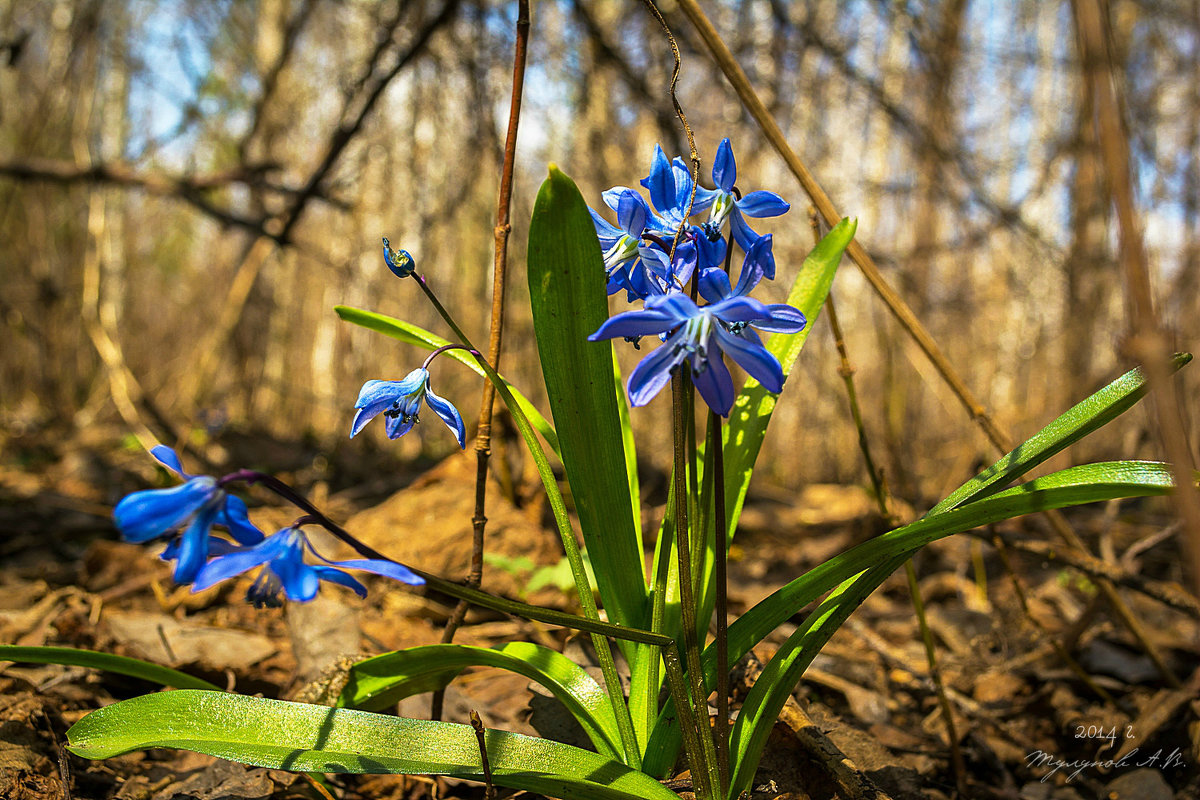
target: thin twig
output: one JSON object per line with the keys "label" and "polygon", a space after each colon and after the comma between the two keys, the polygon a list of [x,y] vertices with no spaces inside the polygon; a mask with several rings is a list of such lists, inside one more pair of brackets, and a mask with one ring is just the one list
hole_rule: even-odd
{"label": "thin twig", "polygon": [[476,734],[485,782],[485,800],[494,800],[496,793],[492,779],[492,775],[486,740],[486,732],[480,717],[475,708],[469,711],[470,723]]}
{"label": "thin twig", "polygon": [[[489,339],[488,361],[499,370],[502,345],[508,240],[511,230],[510,213],[515,155],[523,89],[530,21],[529,0],[518,0],[518,15],[516,23],[511,101],[497,208],[497,221],[494,231],[493,289]],[[495,392],[493,384],[485,376],[475,442],[476,466],[472,553],[467,585],[479,588],[482,580],[486,523],[486,504],[488,467],[491,451],[491,437]],[[451,643],[464,618],[469,604],[460,599],[443,631],[442,643]],[[431,701],[431,719],[440,719],[444,700],[444,689],[433,693]]]}

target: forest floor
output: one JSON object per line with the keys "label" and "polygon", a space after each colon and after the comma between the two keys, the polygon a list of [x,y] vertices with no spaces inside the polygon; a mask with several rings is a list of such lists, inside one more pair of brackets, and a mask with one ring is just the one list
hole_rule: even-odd
{"label": "forest floor", "polygon": [[[1043,520],[1027,518],[934,544],[915,561],[956,732],[958,769],[902,569],[867,601],[814,661],[782,716],[755,784],[755,798],[1019,798],[1023,800],[1168,800],[1200,797],[1200,674],[1198,606],[1175,585],[1182,560],[1166,506],[1156,501],[1080,509],[1069,518],[1104,564],[1179,684],[1171,686],[1097,592],[1093,568],[1068,567],[1040,545],[1053,539]],[[111,430],[69,440],[9,438],[0,469],[0,643],[88,648],[167,664],[239,692],[288,699],[312,694],[352,656],[438,642],[453,602],[375,580],[366,601],[331,586],[312,604],[257,610],[242,600],[249,577],[194,594],[173,585],[157,546],[122,544],[111,524],[111,505],[126,492],[158,485],[153,464],[142,453],[112,445]],[[95,708],[157,689],[151,684],[85,669],[52,665],[0,664],[0,799],[247,800],[324,797],[308,778],[173,750],[140,751],[102,761],[80,759],[66,752],[66,728]],[[218,462],[264,464],[276,458],[281,474],[364,540],[400,560],[449,577],[465,575],[469,550],[473,462],[470,452],[404,472],[359,458],[333,463],[308,450],[247,438],[206,447]],[[729,567],[734,615],[819,562],[883,530],[863,488],[812,485],[798,494],[756,486],[747,505]],[[525,482],[511,503],[495,485],[489,500],[487,590],[571,610],[568,596],[552,584],[530,591],[536,569],[558,563],[561,551],[534,486]],[[519,677],[495,670],[469,670],[447,692],[445,719],[462,722],[476,709],[486,726],[532,734],[560,730],[563,714]],[[479,784],[420,777],[334,775],[326,791],[343,800],[404,800],[483,797]],[[526,639],[583,654],[581,642],[546,626],[473,610],[454,641],[485,646]],[[734,711],[759,667],[794,627],[787,624],[740,665],[734,677]],[[289,523],[292,513],[268,506],[253,509],[254,520],[268,532]],[[646,485],[648,532],[662,515],[662,476]],[[427,716],[428,694],[401,703],[405,716]],[[1009,571],[992,538],[1008,540]],[[1174,609],[1146,594],[1176,599]]]}

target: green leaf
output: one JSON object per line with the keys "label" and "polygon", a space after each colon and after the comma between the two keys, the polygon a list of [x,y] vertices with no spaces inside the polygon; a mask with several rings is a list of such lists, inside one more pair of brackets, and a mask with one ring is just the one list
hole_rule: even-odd
{"label": "green leaf", "polygon": [[804,672],[828,640],[858,606],[902,564],[906,557],[901,556],[875,566],[844,582],[830,593],[786,641],[768,663],[748,694],[731,733],[731,766],[730,797],[735,797],[750,787],[769,736],[782,709]]}
{"label": "green leaf", "polygon": [[612,620],[629,626],[643,623],[646,593],[640,542],[636,533],[620,416],[613,385],[614,373],[612,345],[587,340],[608,318],[605,273],[593,223],[577,186],[553,165],[538,194],[531,219],[528,252],[528,278],[535,333],[552,416],[559,438],[563,465],[576,508],[585,545],[591,557],[602,601]]}
{"label": "green leaf", "polygon": [[[1147,393],[1146,377],[1140,368],[1135,368],[1071,408],[1022,444],[953,492],[927,513],[931,516],[994,493],[1054,455],[1111,421],[1134,405]],[[1173,369],[1178,370],[1191,361],[1193,357],[1185,352],[1173,355]]]}
{"label": "green leaf", "polygon": [[[69,750],[84,758],[106,758],[148,747],[168,747],[195,751],[256,766],[319,773],[437,774],[482,781],[483,772],[476,734],[468,725],[407,719],[365,712],[221,693],[183,690],[136,697],[93,712],[68,729]],[[495,784],[557,797],[587,800],[678,800],[675,794],[647,776],[603,756],[563,744],[489,729],[484,736]]]}
{"label": "green leaf", "polygon": [[339,705],[367,710],[381,710],[406,697],[445,685],[467,667],[486,666],[504,669],[534,680],[553,693],[576,718],[599,752],[619,759],[619,734],[612,708],[599,684],[579,666],[558,652],[533,643],[513,642],[494,649],[444,644],[410,648],[369,658],[354,664],[349,671],[349,679],[339,699]]}
{"label": "green leaf", "polygon": [[[347,306],[337,305],[334,309],[341,319],[430,351],[451,342],[415,325],[383,314]],[[506,385],[533,426],[556,454],[560,457],[558,440],[554,429],[545,418],[522,393],[505,380]],[[466,351],[456,349],[444,352],[445,356],[460,362],[481,376],[487,376],[474,357]]]}
{"label": "green leaf", "polygon": [[209,682],[167,667],[137,659],[88,650],[62,647],[0,645],[0,661],[53,664],[93,668],[141,679],[162,685],[186,689],[206,689],[220,691],[220,688]]}
{"label": "green leaf", "polygon": [[[1121,461],[1076,466],[1048,475],[936,516],[929,516],[865,542],[830,559],[772,593],[732,623],[728,630],[728,649],[730,666],[790,617],[849,578],[873,566],[908,557],[930,542],[973,528],[1030,513],[1111,499],[1168,494],[1174,486],[1170,466],[1154,462]],[[679,748],[678,727],[674,724],[673,709],[665,709],[660,716],[642,764],[648,774],[658,774],[673,760]],[[715,645],[710,645],[702,655],[706,682],[714,684],[717,667]]]}

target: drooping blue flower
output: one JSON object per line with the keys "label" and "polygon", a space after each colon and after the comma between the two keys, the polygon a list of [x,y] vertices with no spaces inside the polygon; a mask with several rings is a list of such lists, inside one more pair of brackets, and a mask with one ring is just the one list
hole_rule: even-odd
{"label": "drooping blue flower", "polygon": [[358,410],[352,424],[351,439],[361,431],[369,421],[382,412],[387,420],[386,430],[389,438],[396,439],[410,431],[419,420],[418,414],[423,400],[440,417],[456,436],[461,448],[465,448],[465,427],[461,415],[451,403],[437,395],[429,387],[429,371],[423,367],[414,370],[400,381],[369,380],[363,386],[355,406]]}
{"label": "drooping blue flower", "polygon": [[241,499],[224,491],[213,477],[190,475],[184,472],[178,456],[168,447],[159,444],[150,453],[161,463],[185,479],[184,483],[173,488],[141,491],[129,494],[118,503],[113,513],[115,525],[126,540],[141,543],[158,537],[181,532],[179,538],[170,544],[164,557],[177,560],[173,578],[179,583],[191,582],[214,547],[213,541],[224,541],[210,534],[214,525],[224,526],[237,541],[245,545],[252,545],[264,540],[261,531],[250,522],[246,505]]}
{"label": "drooping blue flower", "polygon": [[631,285],[630,272],[636,267],[642,235],[651,213],[641,195],[625,187],[617,187],[605,193],[606,197],[615,192],[609,204],[617,214],[618,226],[613,226],[593,209],[589,208],[603,254],[604,267],[608,277],[607,290],[610,295],[624,288],[633,296],[634,290]]}
{"label": "drooping blue flower", "polygon": [[736,164],[730,143],[728,137],[720,143],[712,169],[712,179],[717,188],[713,190],[698,188],[693,210],[697,212],[707,209],[710,215],[704,226],[706,235],[713,240],[719,237],[725,222],[728,218],[733,237],[744,251],[748,251],[760,236],[748,226],[745,217],[760,218],[778,216],[789,210],[790,205],[776,193],[764,190],[753,191],[738,198],[734,193],[736,178]]}
{"label": "drooping blue flower", "polygon": [[630,401],[633,406],[645,405],[668,383],[677,369],[686,362],[690,368],[694,384],[710,408],[724,416],[728,415],[734,398],[732,379],[720,353],[725,353],[773,393],[781,391],[784,378],[780,364],[755,335],[744,335],[746,324],[771,325],[773,330],[797,331],[796,322],[786,319],[755,299],[735,294],[705,306],[698,306],[682,292],[647,297],[643,310],[626,312],[610,318],[588,339],[594,341],[619,337],[634,338],[655,334],[666,335],[664,343],[646,356],[631,373],[628,383]]}
{"label": "drooping blue flower", "polygon": [[[316,596],[321,581],[327,581],[348,587],[364,598],[367,590],[359,581],[343,571],[349,569],[369,572],[413,585],[421,585],[425,580],[403,565],[390,561],[374,559],[359,559],[343,561],[331,561],[319,553],[297,525],[283,529],[252,546],[237,549],[215,557],[198,572],[191,591],[198,592],[240,574],[261,566],[261,571],[247,593],[247,599],[257,607],[281,605],[280,592],[293,601],[308,601]],[[306,552],[322,563],[313,565],[305,561]]]}
{"label": "drooping blue flower", "polygon": [[415,270],[416,265],[415,260],[406,249],[392,250],[388,237],[383,237],[382,240],[385,263],[394,274],[402,278],[410,276]]}

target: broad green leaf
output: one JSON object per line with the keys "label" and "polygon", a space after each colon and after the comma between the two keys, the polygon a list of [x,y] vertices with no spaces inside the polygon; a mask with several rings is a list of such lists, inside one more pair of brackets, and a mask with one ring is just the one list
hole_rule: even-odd
{"label": "broad green leaf", "polygon": [[563,465],[579,519],[581,532],[592,562],[604,607],[614,622],[629,625],[643,624],[646,595],[640,540],[636,537],[621,421],[613,386],[613,356],[611,344],[586,340],[608,319],[606,277],[593,223],[577,186],[553,165],[538,194],[530,226],[527,270],[535,333],[552,416],[559,439]]}
{"label": "broad green leaf", "polygon": [[[415,325],[389,316],[357,308],[338,305],[333,309],[344,320],[430,351],[451,342]],[[522,393],[505,380],[505,384],[513,395],[532,425],[556,454],[560,456],[558,440],[554,429],[545,418]],[[481,376],[486,375],[475,358],[466,351],[456,349],[445,352],[445,356],[460,362]]]}
{"label": "broad green leaf", "polygon": [[513,642],[494,649],[447,644],[416,647],[368,658],[353,665],[349,672],[349,679],[339,699],[339,706],[379,711],[406,697],[445,685],[467,667],[476,666],[496,667],[525,676],[551,691],[576,718],[599,752],[619,759],[619,734],[613,711],[600,685],[578,665],[558,652],[533,643]]}
{"label": "broad green leaf", "polygon": [[[1022,444],[953,492],[929,511],[927,515],[935,515],[996,492],[1046,460],[1114,419],[1137,403],[1146,394],[1147,388],[1144,372],[1139,368],[1135,368],[1071,408]],[[1191,361],[1192,356],[1186,352],[1173,355],[1173,369],[1178,370]]]}
{"label": "broad green leaf", "polygon": [[93,668],[141,679],[162,685],[186,689],[206,689],[220,691],[220,687],[201,679],[167,667],[137,659],[88,650],[63,647],[0,645],[0,661],[52,664]]}
{"label": "broad green leaf", "polygon": [[[1174,486],[1170,466],[1154,462],[1121,461],[1084,465],[1062,470],[936,516],[926,517],[856,546],[827,561],[780,588],[730,624],[728,632],[729,667],[775,629],[799,611],[859,572],[899,558],[899,563],[930,542],[977,527],[1030,513],[1114,499],[1168,494]],[[678,730],[670,707],[662,712],[646,750],[643,768],[650,775],[660,774],[672,764],[679,747]],[[717,670],[715,645],[710,645],[702,655],[706,681],[712,686]]]}
{"label": "broad green leaf", "polygon": [[[262,767],[321,773],[437,774],[482,781],[483,773],[476,732],[468,725],[407,719],[359,711],[221,693],[183,690],[136,697],[92,712],[67,730],[70,751],[84,758],[106,758],[151,746],[184,749]],[[561,798],[588,800],[678,800],[676,795],[648,776],[595,753],[555,742],[488,729],[485,741],[495,784]]]}

